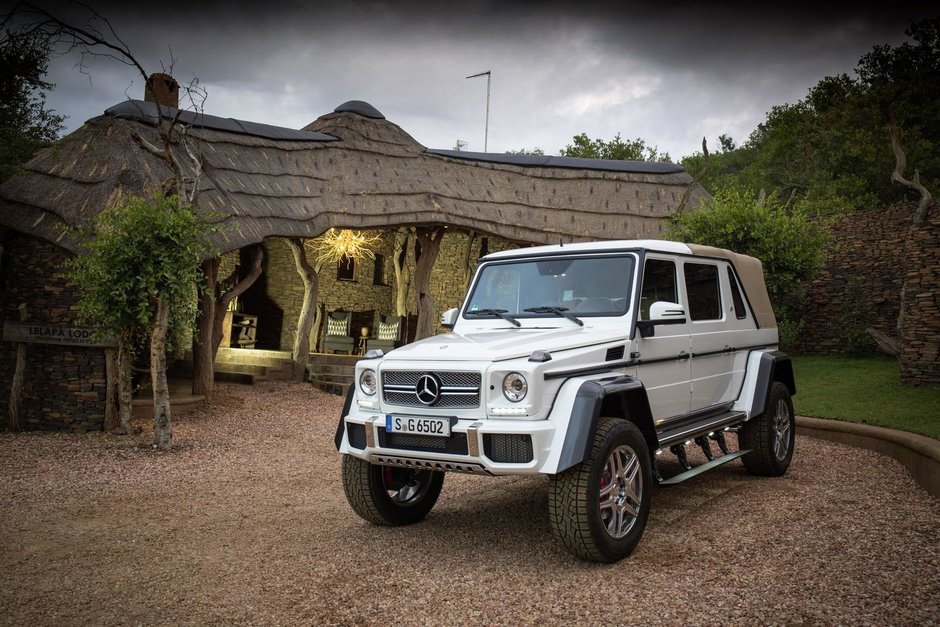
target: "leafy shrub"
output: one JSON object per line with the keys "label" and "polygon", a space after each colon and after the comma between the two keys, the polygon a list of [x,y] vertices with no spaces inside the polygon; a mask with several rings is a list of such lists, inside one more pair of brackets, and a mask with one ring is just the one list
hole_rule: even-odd
{"label": "leafy shrub", "polygon": [[805,295],[804,282],[815,276],[824,261],[828,235],[824,224],[819,221],[810,221],[805,213],[797,210],[787,210],[775,194],[768,195],[761,203],[753,192],[733,187],[716,192],[712,200],[699,209],[676,214],[672,219],[666,236],[673,240],[719,247],[756,257],[762,261],[767,288],[780,325],[782,341],[792,340],[801,327],[801,322],[796,312]]}

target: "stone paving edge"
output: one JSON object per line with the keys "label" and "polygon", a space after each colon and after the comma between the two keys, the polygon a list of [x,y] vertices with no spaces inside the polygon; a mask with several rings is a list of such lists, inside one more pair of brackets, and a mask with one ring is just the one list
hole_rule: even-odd
{"label": "stone paving edge", "polygon": [[934,497],[940,498],[940,440],[916,434],[870,425],[808,417],[796,416],[797,434],[871,450],[889,456],[904,465],[918,484]]}

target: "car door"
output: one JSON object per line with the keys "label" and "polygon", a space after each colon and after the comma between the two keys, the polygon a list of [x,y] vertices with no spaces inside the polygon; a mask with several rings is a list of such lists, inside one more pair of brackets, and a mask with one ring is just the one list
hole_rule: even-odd
{"label": "car door", "polygon": [[[683,323],[657,325],[652,336],[644,338],[636,333],[637,373],[645,387],[654,421],[658,424],[677,416],[685,415],[690,411],[691,383],[690,356],[691,349],[688,317]],[[648,320],[650,307],[655,302],[661,301],[678,303],[685,308],[685,300],[678,274],[677,262],[669,257],[646,256],[642,278],[639,320]]]}
{"label": "car door", "polygon": [[737,391],[734,387],[736,318],[727,287],[727,262],[702,259],[684,259],[683,264],[683,279],[688,300],[688,312],[691,328],[691,410],[696,411],[722,405],[737,398]]}

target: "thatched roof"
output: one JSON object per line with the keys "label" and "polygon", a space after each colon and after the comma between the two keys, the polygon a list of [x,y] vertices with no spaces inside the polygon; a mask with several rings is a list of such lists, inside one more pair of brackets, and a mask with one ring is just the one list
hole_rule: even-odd
{"label": "thatched roof", "polygon": [[[378,229],[409,225],[440,224],[479,230],[521,242],[552,243],[583,240],[654,237],[662,231],[662,218],[672,213],[692,178],[677,165],[651,169],[649,164],[580,160],[544,158],[534,162],[503,155],[463,154],[428,150],[366,103],[352,101],[321,117],[300,131],[204,116],[189,117],[188,134],[205,161],[198,204],[215,212],[227,226],[215,242],[223,252],[257,242],[269,236],[315,237],[331,227]],[[143,193],[148,186],[159,186],[172,175],[166,164],[134,143],[135,133],[157,144],[156,105],[134,101],[112,108],[37,155],[19,173],[0,186],[0,224],[77,250],[77,243],[64,227],[91,224],[96,214],[123,195]]]}

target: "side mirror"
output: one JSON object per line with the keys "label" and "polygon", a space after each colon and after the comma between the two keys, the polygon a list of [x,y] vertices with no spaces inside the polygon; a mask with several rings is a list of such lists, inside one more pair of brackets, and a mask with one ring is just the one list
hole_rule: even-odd
{"label": "side mirror", "polygon": [[686,313],[680,304],[664,301],[657,301],[650,306],[649,316],[650,320],[638,321],[637,328],[643,338],[650,337],[655,334],[655,326],[670,324],[685,324],[687,321]]}
{"label": "side mirror", "polygon": [[457,320],[458,312],[459,310],[456,308],[451,308],[442,313],[440,320],[441,326],[448,328],[453,328]]}
{"label": "side mirror", "polygon": [[656,324],[684,324],[686,321],[686,313],[680,304],[664,301],[657,301],[650,306],[650,320]]}

